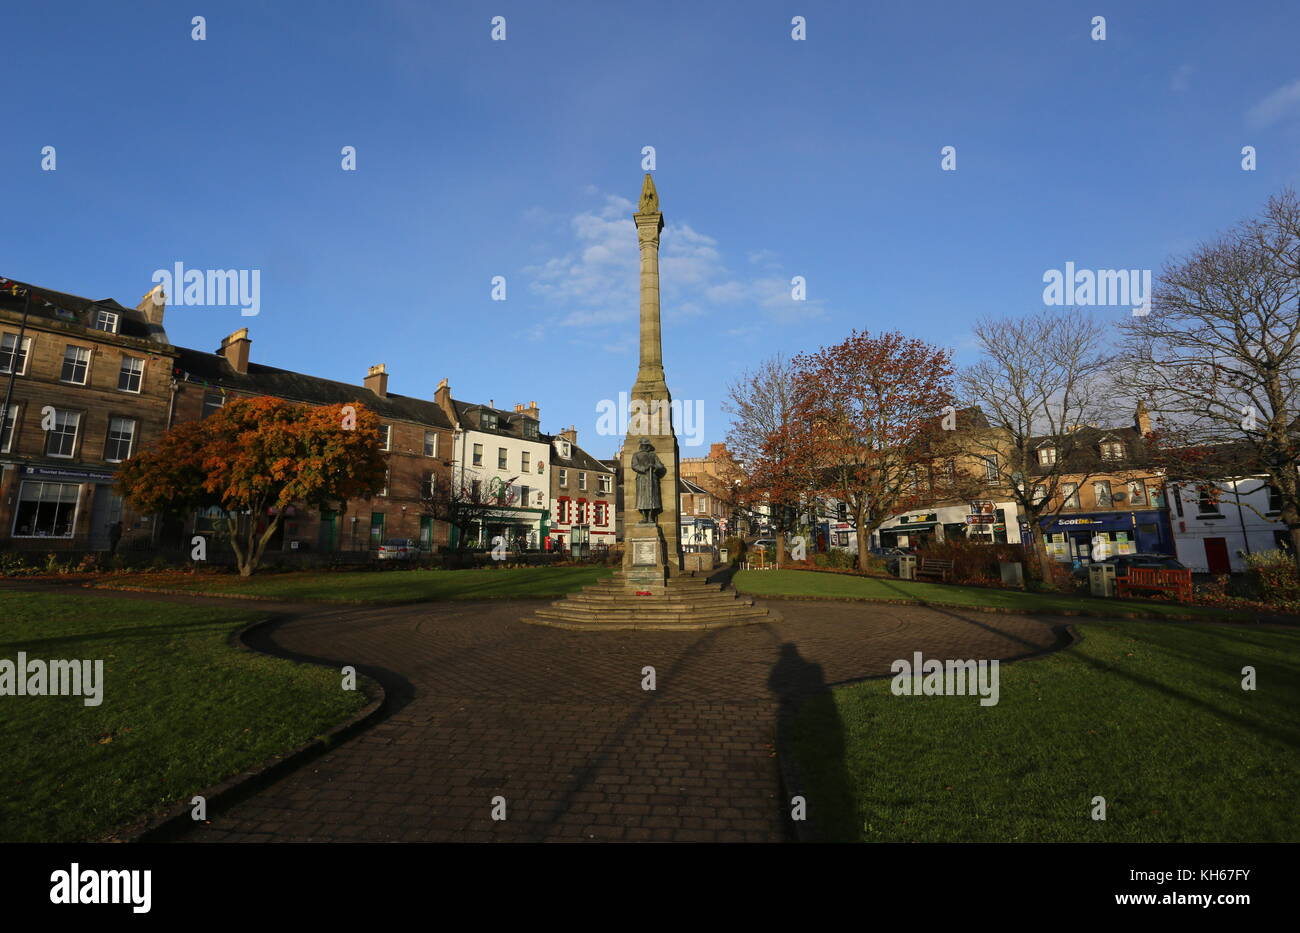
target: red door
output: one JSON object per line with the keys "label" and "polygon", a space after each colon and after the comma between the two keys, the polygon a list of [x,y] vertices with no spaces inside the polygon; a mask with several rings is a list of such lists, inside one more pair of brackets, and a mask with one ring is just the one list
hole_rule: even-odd
{"label": "red door", "polygon": [[1204,543],[1209,572],[1213,574],[1224,574],[1232,572],[1226,541],[1222,538],[1205,538]]}

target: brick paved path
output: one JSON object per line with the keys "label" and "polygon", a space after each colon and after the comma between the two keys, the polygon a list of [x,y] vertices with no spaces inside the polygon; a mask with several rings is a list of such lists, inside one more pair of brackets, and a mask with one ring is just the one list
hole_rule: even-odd
{"label": "brick paved path", "polygon": [[[374,670],[389,689],[393,712],[387,719],[186,834],[184,841],[534,841],[569,840],[778,841],[785,838],[773,742],[780,702],[847,680],[888,673],[889,662],[917,651],[944,658],[1012,658],[1042,651],[1056,641],[1048,621],[1025,617],[870,604],[781,601],[784,622],[701,632],[576,633],[519,623],[534,603],[446,603],[394,608],[308,610],[265,636],[288,652]],[[642,667],[655,667],[658,690],[642,691]],[[491,820],[492,797],[506,798],[507,820]]]}

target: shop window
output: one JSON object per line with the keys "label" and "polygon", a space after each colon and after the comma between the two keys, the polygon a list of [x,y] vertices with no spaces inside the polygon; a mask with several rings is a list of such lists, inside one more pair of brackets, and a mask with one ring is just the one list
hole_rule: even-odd
{"label": "shop window", "polygon": [[79,491],[77,484],[55,483],[22,482],[14,520],[13,537],[72,537]]}

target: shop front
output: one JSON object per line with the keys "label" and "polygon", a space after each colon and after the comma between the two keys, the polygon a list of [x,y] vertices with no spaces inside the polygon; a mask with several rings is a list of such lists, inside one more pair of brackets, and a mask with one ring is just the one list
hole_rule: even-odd
{"label": "shop front", "polygon": [[1173,543],[1166,510],[1146,510],[1139,512],[1110,512],[1049,517],[1041,520],[1048,550],[1058,561],[1084,565],[1092,562],[1095,548],[1098,557],[1143,553],[1173,554]]}
{"label": "shop front", "polygon": [[882,525],[878,533],[878,544],[882,547],[921,547],[932,541],[968,540],[973,542],[990,544],[1017,543],[1021,541],[1021,529],[1015,519],[1016,512],[1014,502],[967,502],[938,508],[931,512],[910,514],[891,519]]}
{"label": "shop front", "polygon": [[[879,547],[922,548],[936,537],[936,530],[939,524],[939,517],[936,512],[916,513],[891,519],[881,526],[878,532]],[[939,541],[943,536],[939,531]]]}

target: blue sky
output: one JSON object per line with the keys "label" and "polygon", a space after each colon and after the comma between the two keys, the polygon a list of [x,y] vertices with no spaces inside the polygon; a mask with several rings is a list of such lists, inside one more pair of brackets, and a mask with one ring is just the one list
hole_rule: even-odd
{"label": "blue sky", "polygon": [[[1270,193],[1300,180],[1300,6],[1293,1],[1071,3],[575,2],[70,3],[6,4],[0,188],[6,210],[0,275],[134,306],[157,269],[261,269],[261,313],[244,318],[236,308],[168,308],[166,325],[173,342],[211,351],[228,332],[249,326],[254,361],[357,383],[370,363],[388,363],[391,391],[429,399],[443,376],[459,398],[508,406],[536,399],[547,432],[576,424],[583,447],[607,457],[618,439],[595,436],[598,403],[630,388],[636,372],[636,244],[630,214],[640,189],[642,146],[655,146],[662,209],[665,367],[675,398],[704,401],[704,445],[726,436],[725,387],[757,359],[838,342],[852,329],[900,330],[952,348],[968,363],[972,321],[1039,309],[1046,269],[1151,269],[1258,210]],[[788,300],[793,275],[806,277],[807,302]],[[940,149],[957,147],[957,171],[940,171]],[[342,146],[357,147],[357,171],[341,170]],[[1258,170],[1241,171],[1241,149],[1256,146]],[[807,41],[791,40],[793,15],[807,17]],[[494,275],[506,276],[507,301],[490,300]],[[506,17],[506,41],[490,40],[492,16]],[[55,146],[57,171],[41,171],[42,147]],[[191,16],[206,16],[207,39],[192,40]],[[1093,16],[1106,16],[1107,40],[1090,39]],[[1118,323],[1129,311],[1090,309]]]}

